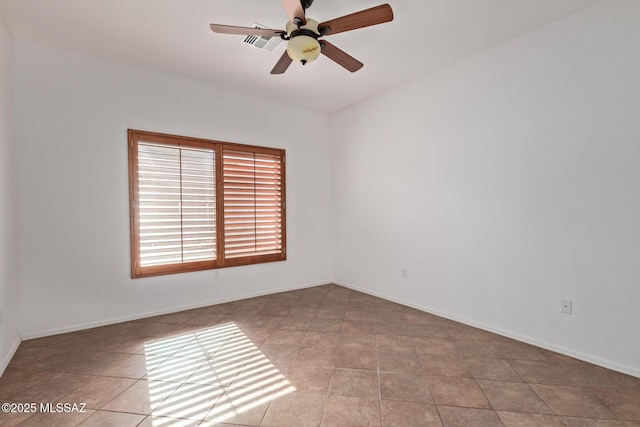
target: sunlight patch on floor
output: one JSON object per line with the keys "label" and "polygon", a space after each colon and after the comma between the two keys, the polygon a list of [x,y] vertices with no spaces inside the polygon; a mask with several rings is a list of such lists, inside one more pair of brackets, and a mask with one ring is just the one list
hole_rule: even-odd
{"label": "sunlight patch on floor", "polygon": [[[144,351],[149,360],[148,384],[153,426],[180,425],[175,422],[185,421],[185,425],[194,421],[231,422],[248,422],[262,416],[271,401],[296,390],[275,366],[242,331],[233,321],[193,332],[146,343]],[[157,363],[157,356],[168,357],[161,364]],[[180,383],[176,390],[176,383]]]}

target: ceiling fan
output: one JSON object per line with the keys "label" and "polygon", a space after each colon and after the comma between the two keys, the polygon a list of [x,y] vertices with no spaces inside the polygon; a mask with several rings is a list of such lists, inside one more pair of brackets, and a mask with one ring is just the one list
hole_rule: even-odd
{"label": "ceiling fan", "polygon": [[305,12],[312,4],[314,0],[281,0],[290,21],[286,23],[285,30],[279,30],[211,24],[211,30],[217,33],[243,35],[251,35],[269,37],[279,37],[288,41],[287,48],[272,70],[270,74],[283,74],[294,60],[304,65],[317,59],[322,53],[352,73],[363,67],[362,63],[326,40],[319,40],[321,37],[388,22],[393,20],[393,12],[389,4],[384,4],[320,23],[310,18],[306,18]]}

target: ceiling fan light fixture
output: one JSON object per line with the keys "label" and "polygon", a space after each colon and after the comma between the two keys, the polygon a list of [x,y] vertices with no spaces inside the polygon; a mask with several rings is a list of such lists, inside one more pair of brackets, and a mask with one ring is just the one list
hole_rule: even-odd
{"label": "ceiling fan light fixture", "polygon": [[312,19],[307,19],[306,25],[300,25],[291,21],[287,23],[286,28],[289,41],[287,47],[287,52],[290,58],[294,61],[304,64],[315,61],[320,55],[321,51],[321,46],[317,39],[320,35],[318,29],[318,22]]}
{"label": "ceiling fan light fixture", "polygon": [[316,38],[305,35],[300,35],[290,39],[287,45],[287,53],[292,60],[304,64],[315,61],[320,56],[321,50],[320,44]]}

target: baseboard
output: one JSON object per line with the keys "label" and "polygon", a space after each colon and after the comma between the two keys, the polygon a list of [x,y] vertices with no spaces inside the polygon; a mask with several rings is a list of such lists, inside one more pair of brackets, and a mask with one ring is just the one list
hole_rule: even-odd
{"label": "baseboard", "polygon": [[5,356],[1,362],[0,360],[0,377],[3,375],[11,360],[15,354],[18,349],[19,345],[21,344],[21,340],[19,336],[18,336],[9,351]]}
{"label": "baseboard", "polygon": [[57,328],[22,334],[22,340],[34,339],[66,333],[73,332],[130,321],[136,320],[188,310],[200,308],[212,305],[220,304],[277,293],[303,289],[333,283],[329,281],[311,283],[274,289],[263,292],[250,293],[231,298],[212,300],[193,305],[179,306],[163,310],[154,311],[106,319],[101,321],[78,324],[61,328]]}
{"label": "baseboard", "polygon": [[571,357],[586,362],[629,375],[640,378],[640,369],[599,358],[546,342],[529,337],[521,335],[515,332],[498,328],[468,319],[448,314],[432,308],[423,306],[380,293],[349,284],[334,281],[334,283],[347,288],[381,298],[404,305],[441,317],[464,324],[522,342]]}

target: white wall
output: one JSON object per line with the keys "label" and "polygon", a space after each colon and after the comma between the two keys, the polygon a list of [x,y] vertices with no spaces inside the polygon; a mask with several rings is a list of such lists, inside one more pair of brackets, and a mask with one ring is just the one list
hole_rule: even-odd
{"label": "white wall", "polygon": [[[327,115],[247,96],[153,71],[110,62],[15,39],[15,134],[17,146],[18,229],[21,313],[21,330],[23,337],[32,337],[161,312],[165,312],[330,281],[332,275],[330,249],[330,184],[325,172],[329,166],[330,152],[327,140],[329,119]],[[130,280],[127,133],[128,128],[283,148],[287,150],[288,261],[218,270],[221,278],[215,278],[214,270],[134,280]]]}
{"label": "white wall", "polygon": [[0,326],[0,376],[19,343],[18,326],[19,314],[17,300],[17,282],[15,229],[16,225],[14,187],[14,149],[11,119],[11,42],[3,22],[0,17],[0,311],[1,315]]}
{"label": "white wall", "polygon": [[[467,60],[332,115],[333,155],[334,278],[340,283],[403,302],[640,376],[640,147],[640,1],[624,0],[605,2],[475,56]],[[559,314],[561,297],[574,300],[574,315]],[[408,269],[408,279],[401,278],[402,268]]]}

